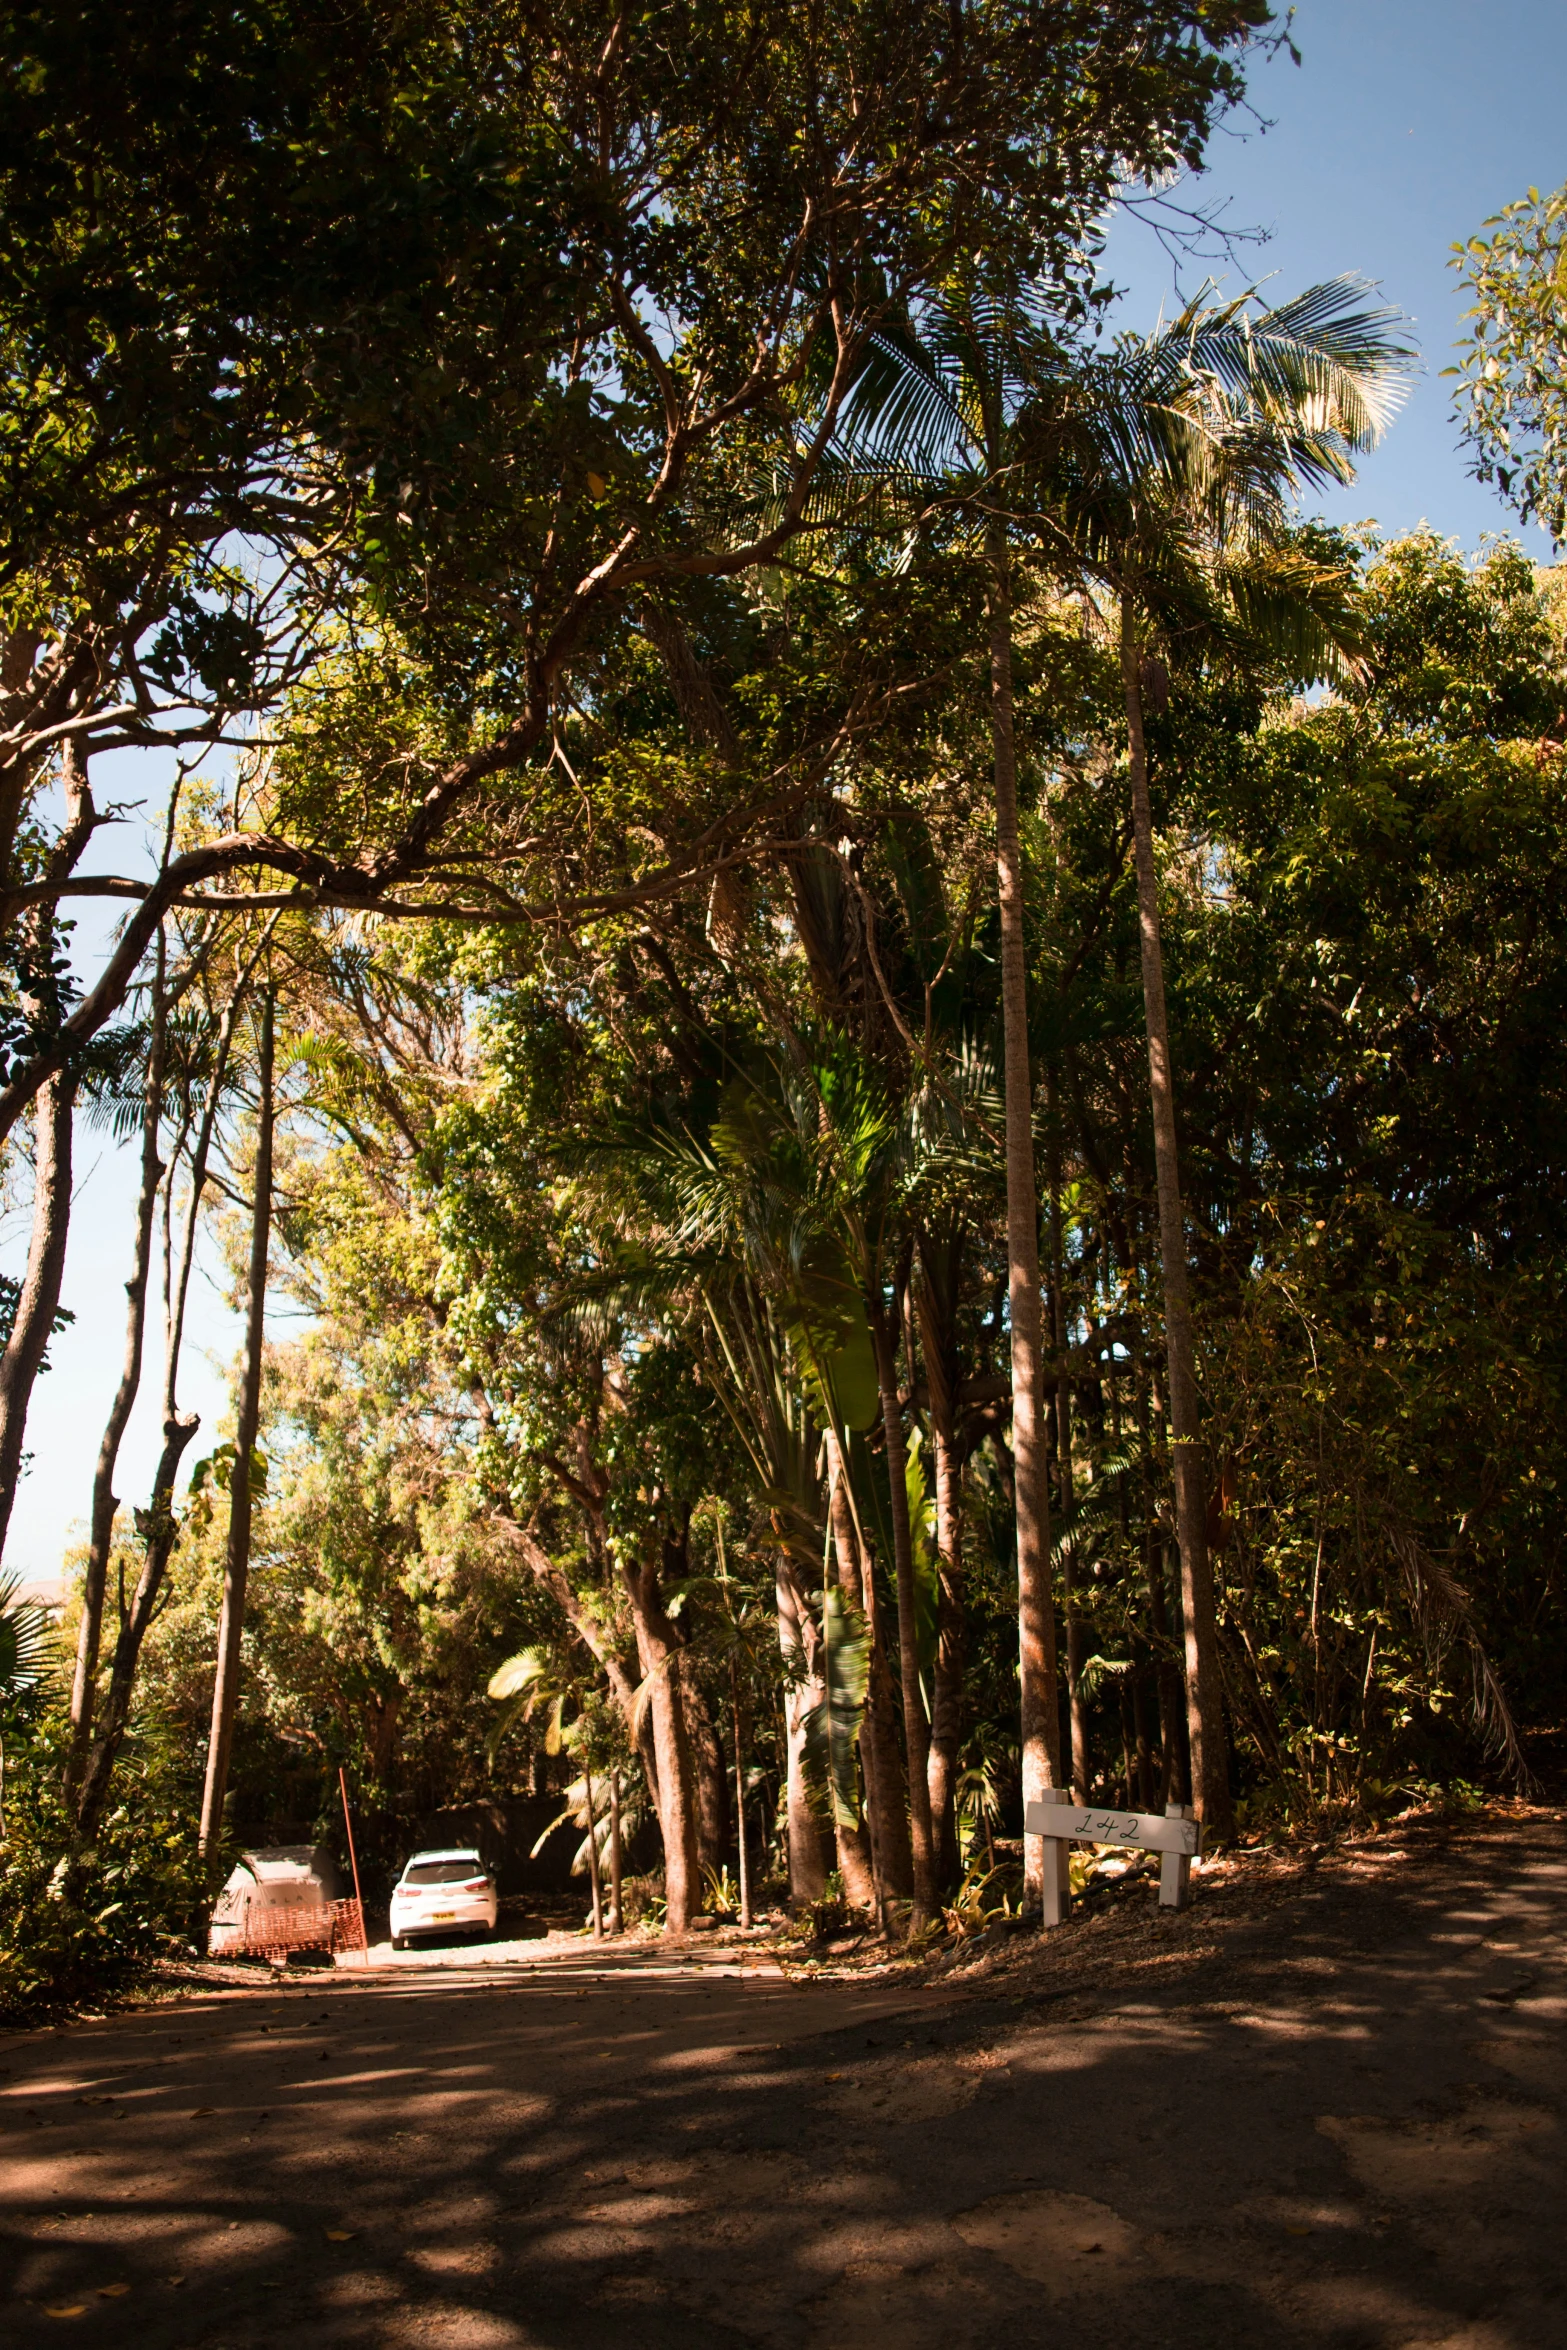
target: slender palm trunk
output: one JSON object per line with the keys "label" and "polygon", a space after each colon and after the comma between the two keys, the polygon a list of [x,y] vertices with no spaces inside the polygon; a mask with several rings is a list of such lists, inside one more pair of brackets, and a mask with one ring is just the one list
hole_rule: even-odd
{"label": "slender palm trunk", "polygon": [[[1047,1173],[1050,1266],[1049,1305],[1052,1346],[1056,1358],[1055,1411],[1059,1497],[1064,1517],[1070,1514],[1075,1502],[1072,1450],[1072,1399],[1067,1354],[1060,1154],[1053,1072],[1047,1071],[1046,1092],[1048,1118]],[[1062,1553],[1062,1589],[1071,1756],[1071,1785],[1080,1803],[1089,1801],[1090,1769],[1087,1704],[1082,1684],[1085,1655],[1085,1629],[1076,1591],[1078,1562],[1074,1543],[1068,1541]]]}
{"label": "slender palm trunk", "polygon": [[1179,1180],[1173,1071],[1167,1016],[1141,690],[1140,652],[1132,604],[1127,597],[1122,602],[1120,652],[1127,718],[1142,971],[1148,1044],[1170,1397],[1170,1418],[1186,1669],[1186,1703],[1194,1798],[1201,1821],[1222,1836],[1233,1831],[1211,1565],[1206,1538],[1206,1503],[1182,1199]]}
{"label": "slender palm trunk", "polygon": [[752,1914],[747,1831],[746,1827],[742,1724],[737,1660],[731,1654],[730,1665],[732,1725],[733,1729],[736,1779],[736,1807],[735,1811],[738,1863],[741,1927],[748,1930],[752,1924]]}
{"label": "slender palm trunk", "polygon": [[822,1699],[824,1686],[813,1650],[812,1632],[790,1561],[780,1552],[775,1575],[779,1642],[785,1660],[786,1818],[788,1866],[791,1904],[798,1909],[823,1897],[827,1875],[822,1831],[809,1798],[804,1760],[806,1715]]}
{"label": "slender palm trunk", "polygon": [[898,1605],[899,1655],[913,1871],[912,1935],[921,1932],[936,1916],[936,1862],[929,1788],[929,1727],[919,1673],[918,1610],[907,1488],[907,1462],[890,1319],[877,1301],[870,1301],[869,1317],[878,1370]]}
{"label": "slender palm trunk", "polygon": [[962,1722],[964,1623],[962,1539],[962,1455],[958,1443],[956,1394],[960,1369],[953,1327],[953,1299],[957,1288],[959,1248],[955,1241],[940,1250],[927,1232],[919,1238],[922,1277],[915,1296],[921,1352],[924,1367],[935,1470],[935,1510],[939,1576],[936,1653],[933,1672],[929,1783],[939,1886],[955,1887],[962,1872],[955,1803]]}
{"label": "slender palm trunk", "polygon": [[0,1358],[0,1553],[4,1545],[22,1471],[25,1430],[29,1404],[53,1328],[63,1279],[71,1206],[74,1078],[64,1071],[48,1079],[38,1094],[35,1107],[34,1204],[29,1256],[11,1332]]}
{"label": "slender palm trunk", "polygon": [[831,1519],[841,1587],[866,1620],[869,1668],[860,1742],[877,1919],[885,1925],[887,1902],[912,1895],[912,1860],[894,1713],[894,1701],[871,1559],[861,1554],[846,1489],[847,1467],[835,1437],[827,1436]]}
{"label": "slender palm trunk", "polygon": [[252,1524],[251,1468],[258,1427],[272,1192],[274,995],[269,987],[262,1001],[258,1074],[259,1100],[245,1352],[230,1490],[230,1512],[209,1747],[199,1838],[200,1853],[210,1857],[220,1840],[238,1700]]}
{"label": "slender palm trunk", "polygon": [[584,1761],[584,1785],[588,1824],[587,1843],[591,1896],[593,1937],[597,1941],[603,1938],[604,1928],[600,1873],[597,1844],[597,1815],[591,1767]]}
{"label": "slender palm trunk", "polygon": [[120,1447],[140,1387],[157,1198],[164,1171],[159,1152],[165,1051],[164,936],[160,930],[148,1066],[144,1082],[141,1166],[130,1276],[126,1281],[127,1321],[122,1373],[101,1441],[93,1485],[87,1562],[83,1580],[82,1609],[70,1709],[71,1731],[64,1778],[66,1798],[72,1798],[86,1763],[91,1734],[106,1584],[119,1501],[113,1489]]}
{"label": "slender palm trunk", "polygon": [[[839,1815],[836,1796],[832,1802],[836,1865],[846,1901],[854,1908],[873,1913],[878,1908],[872,1843],[864,1813],[857,1821],[849,1822]],[[824,1583],[822,1597],[822,1676],[830,1721],[832,1678],[830,1592],[835,1531],[829,1511],[829,1540],[823,1563]]]}
{"label": "slender palm trunk", "polygon": [[961,1874],[956,1811],[964,1656],[964,1615],[962,1585],[962,1528],[961,1469],[951,1429],[940,1424],[932,1412],[935,1465],[936,1530],[939,1570],[936,1653],[933,1674],[929,1783],[938,1883],[943,1888],[955,1887]]}
{"label": "slender palm trunk", "polygon": [[621,1836],[619,1772],[615,1768],[610,1776],[610,1836],[609,1843],[611,1878],[610,1930],[617,1937],[624,1931],[623,1891],[623,1861]]}
{"label": "slender palm trunk", "polygon": [[[1022,862],[1018,821],[1008,563],[1004,524],[997,517],[987,527],[990,667],[1000,925],[1006,1127],[1007,1224],[1018,1582],[1022,1792],[1025,1806],[1060,1779],[1060,1750],[1055,1619],[1051,1592],[1048,1475],[1044,1413],[1037,1193],[1033,1139]],[[1025,1902],[1037,1909],[1043,1898],[1046,1840],[1028,1836],[1025,1840]]]}

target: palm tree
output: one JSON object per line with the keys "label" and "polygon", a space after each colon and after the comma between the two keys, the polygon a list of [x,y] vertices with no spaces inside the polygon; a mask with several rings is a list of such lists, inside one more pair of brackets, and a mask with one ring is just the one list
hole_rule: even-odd
{"label": "palm tree", "polygon": [[1368,302],[1365,282],[1350,276],[1312,287],[1294,301],[1258,313],[1249,294],[1223,304],[1200,297],[1150,336],[1125,336],[1028,400],[1015,423],[1016,455],[1037,498],[1038,527],[1059,569],[1111,599],[1124,698],[1156,1173],[1193,1785],[1200,1817],[1222,1834],[1233,1828],[1221,1689],[1177,1135],[1176,1094],[1167,1009],[1144,717],[1146,682],[1167,691],[1156,650],[1259,656],[1301,683],[1343,675],[1353,661],[1354,623],[1346,568],[1313,554],[1292,530],[1291,504],[1301,491],[1352,479],[1355,454],[1373,445],[1394,413],[1417,355],[1389,336],[1397,311]]}
{"label": "palm tree", "polygon": [[[1061,1778],[1055,1623],[1051,1594],[1049,1504],[1036,1176],[1012,658],[1011,514],[1005,495],[1019,409],[1059,359],[1038,298],[1016,288],[995,289],[976,275],[957,278],[900,333],[888,330],[875,339],[848,407],[841,437],[850,469],[892,476],[926,512],[944,510],[978,533],[985,573],[1002,1005],[1008,1278],[1018,1583],[1022,1792],[1025,1805]],[[1025,1898],[1037,1905],[1043,1889],[1044,1840],[1028,1838]]]}
{"label": "palm tree", "polygon": [[[1223,1732],[1169,1046],[1140,696],[1144,642],[1175,616],[1232,646],[1260,636],[1308,676],[1330,670],[1343,635],[1344,574],[1288,546],[1288,502],[1300,489],[1352,478],[1354,453],[1373,444],[1391,415],[1415,355],[1388,336],[1396,311],[1367,303],[1362,280],[1339,278],[1273,310],[1255,311],[1251,293],[1223,305],[1199,298],[1153,336],[1121,338],[1105,356],[1074,349],[1050,326],[1042,294],[975,275],[956,281],[901,332],[880,334],[844,423],[848,463],[903,481],[927,516],[947,511],[979,536],[986,570],[1005,1052],[1006,1140],[1025,1800],[1060,1774],[1043,1422],[1037,1186],[1033,1150],[1011,642],[1011,540],[1024,536],[1065,582],[1105,587],[1117,599],[1128,734],[1157,1173],[1194,1776],[1201,1816],[1223,1833],[1232,1818]],[[1028,1894],[1036,1899],[1044,1859],[1029,1839]]]}

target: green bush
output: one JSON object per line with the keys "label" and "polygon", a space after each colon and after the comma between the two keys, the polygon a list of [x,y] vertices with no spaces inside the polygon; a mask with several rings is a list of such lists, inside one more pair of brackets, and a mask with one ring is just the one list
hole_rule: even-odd
{"label": "green bush", "polygon": [[116,1775],[118,1800],[95,1845],[72,1857],[66,1815],[60,1799],[59,1725],[45,1721],[20,1740],[7,1739],[4,1843],[0,1845],[0,2023],[23,2024],[61,2007],[101,1998],[130,1984],[153,1958],[191,1954],[204,1911],[202,1874],[197,1861],[195,1792],[153,1742],[125,1752]]}

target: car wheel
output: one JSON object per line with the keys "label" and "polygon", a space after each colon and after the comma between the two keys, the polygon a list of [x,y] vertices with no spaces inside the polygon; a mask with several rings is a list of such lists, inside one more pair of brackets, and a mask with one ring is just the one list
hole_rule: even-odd
{"label": "car wheel", "polygon": [[394,1952],[403,1952],[407,1947],[406,1937],[394,1935],[391,1938],[391,1946]]}

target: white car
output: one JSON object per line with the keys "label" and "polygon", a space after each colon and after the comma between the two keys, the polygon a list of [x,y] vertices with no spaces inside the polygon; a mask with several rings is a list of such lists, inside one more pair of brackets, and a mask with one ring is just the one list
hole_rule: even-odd
{"label": "white car", "polygon": [[495,1878],[475,1849],[460,1849],[418,1851],[409,1859],[390,1899],[390,1932],[393,1950],[403,1950],[413,1937],[450,1935],[464,1932],[493,1933],[499,1910]]}

